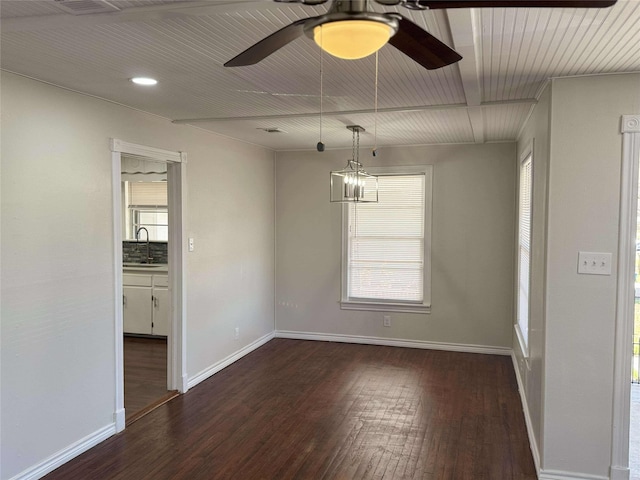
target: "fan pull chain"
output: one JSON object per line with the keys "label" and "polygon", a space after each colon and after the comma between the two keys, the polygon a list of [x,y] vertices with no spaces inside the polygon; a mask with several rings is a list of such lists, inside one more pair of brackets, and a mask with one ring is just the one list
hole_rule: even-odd
{"label": "fan pull chain", "polygon": [[375,157],[377,156],[377,130],[378,96],[378,86],[379,70],[378,51],[376,51],[375,56],[375,84],[374,107],[374,146],[371,154]]}
{"label": "fan pull chain", "polygon": [[[324,50],[320,47],[320,114],[319,137],[319,141],[317,147],[318,152],[324,152],[325,146],[322,140],[323,109],[323,86],[324,68],[323,70],[324,53],[323,55]],[[322,34],[323,30],[321,25],[320,30],[320,42],[322,45]]]}

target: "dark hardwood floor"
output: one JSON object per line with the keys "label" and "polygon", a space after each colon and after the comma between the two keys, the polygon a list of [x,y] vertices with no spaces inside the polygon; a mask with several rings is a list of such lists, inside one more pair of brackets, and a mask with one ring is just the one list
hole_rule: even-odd
{"label": "dark hardwood floor", "polygon": [[167,391],[167,338],[143,338],[124,336],[124,400],[127,424],[134,421],[158,404],[176,395]]}
{"label": "dark hardwood floor", "polygon": [[118,434],[54,471],[45,479],[76,479],[190,479],[329,479],[536,480],[512,364],[509,357],[363,345],[274,339],[186,393],[161,406]]}

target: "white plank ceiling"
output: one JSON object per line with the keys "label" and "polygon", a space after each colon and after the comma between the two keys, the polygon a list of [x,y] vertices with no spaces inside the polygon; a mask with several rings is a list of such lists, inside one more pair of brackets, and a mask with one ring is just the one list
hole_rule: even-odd
{"label": "white plank ceiling", "polygon": [[[1,69],[150,112],[163,117],[278,150],[314,148],[320,134],[320,50],[306,37],[298,39],[255,66],[224,68],[223,63],[264,37],[295,20],[325,13],[329,4],[316,7],[259,0],[206,1],[144,0],[109,0],[118,12],[75,15],[59,8],[55,0],[1,0]],[[475,143],[513,141],[549,77],[640,71],[640,0],[619,0],[614,7],[606,9],[468,9],[415,12],[399,7],[383,7],[370,1],[372,10],[400,12],[464,55],[461,63],[429,72],[389,45],[380,50],[377,131],[378,146],[442,143]],[[375,55],[355,62],[324,56],[323,140],[327,148],[351,146],[351,134],[344,126],[357,123],[366,129],[361,144],[373,145],[374,113]],[[150,89],[134,85],[128,80],[135,76],[152,76],[160,82]],[[283,132],[268,133],[274,127]]]}

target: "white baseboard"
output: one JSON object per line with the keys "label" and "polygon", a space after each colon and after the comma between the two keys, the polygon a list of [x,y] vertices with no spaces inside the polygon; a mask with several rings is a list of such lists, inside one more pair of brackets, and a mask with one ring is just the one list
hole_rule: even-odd
{"label": "white baseboard", "polygon": [[572,472],[559,471],[553,470],[540,470],[539,480],[611,480],[606,476],[599,476],[595,475],[583,474]]}
{"label": "white baseboard", "polygon": [[540,461],[539,450],[536,439],[534,434],[532,422],[529,411],[527,399],[525,393],[524,387],[518,366],[514,351],[511,356],[516,377],[518,389],[524,414],[527,431],[530,445],[530,449],[532,454],[537,475],[540,480],[543,478],[539,475],[540,469]]}
{"label": "white baseboard", "polygon": [[274,338],[274,332],[272,332],[260,338],[222,360],[208,367],[189,379],[187,385],[189,389],[195,386],[233,363]]}
{"label": "white baseboard", "polygon": [[43,461],[33,466],[13,477],[9,480],[36,480],[41,478],[72,459],[88,450],[116,433],[116,428],[115,424],[110,424],[87,436],[54,454]]}
{"label": "white baseboard", "polygon": [[276,338],[283,338],[305,340],[325,341],[347,343],[378,345],[410,348],[442,350],[470,353],[492,354],[497,355],[511,355],[512,348],[439,342],[434,342],[415,340],[394,339],[378,337],[360,336],[330,334],[309,332],[287,331],[276,330],[275,335]]}

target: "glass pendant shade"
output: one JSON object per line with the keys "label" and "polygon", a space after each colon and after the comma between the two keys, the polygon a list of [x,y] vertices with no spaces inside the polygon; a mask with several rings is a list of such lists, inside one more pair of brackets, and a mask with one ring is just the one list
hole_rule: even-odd
{"label": "glass pendant shade", "polygon": [[366,20],[340,20],[316,26],[313,30],[315,42],[326,52],[339,58],[352,60],[363,58],[374,53],[387,43],[389,39],[395,32],[391,26],[378,21]]}
{"label": "glass pendant shade", "polygon": [[339,203],[354,202],[368,202],[373,203],[378,202],[378,178],[365,172],[359,163],[353,160],[348,160],[347,166],[342,170],[330,172],[330,184],[331,192],[330,201]]}

